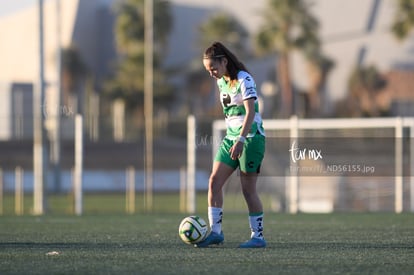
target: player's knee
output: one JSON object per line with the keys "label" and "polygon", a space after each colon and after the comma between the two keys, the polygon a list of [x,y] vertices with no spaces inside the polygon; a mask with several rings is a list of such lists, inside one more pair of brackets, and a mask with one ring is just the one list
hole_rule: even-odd
{"label": "player's knee", "polygon": [[220,177],[219,177],[215,174],[211,174],[209,180],[209,189],[214,193],[219,192],[221,189],[222,185],[220,181]]}
{"label": "player's knee", "polygon": [[242,192],[245,198],[248,199],[252,198],[257,196],[257,192],[255,183],[253,182],[243,182],[241,186]]}
{"label": "player's knee", "polygon": [[244,196],[246,200],[251,200],[249,199],[253,198],[257,196],[256,190],[251,188],[245,188],[247,187],[243,188],[242,189],[243,196]]}
{"label": "player's knee", "polygon": [[217,175],[213,174],[211,174],[209,178],[209,186],[210,188],[214,186],[215,186],[218,181],[218,179]]}

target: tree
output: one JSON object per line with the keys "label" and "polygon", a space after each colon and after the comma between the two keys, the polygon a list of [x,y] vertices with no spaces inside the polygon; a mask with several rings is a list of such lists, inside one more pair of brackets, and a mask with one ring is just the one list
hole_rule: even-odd
{"label": "tree", "polygon": [[[219,41],[221,42],[233,51],[236,51],[240,55],[247,55],[248,51],[246,44],[248,36],[248,33],[244,26],[233,16],[224,12],[220,12],[210,17],[198,27],[199,35],[198,44],[200,47],[200,51],[203,51],[215,41]],[[190,112],[197,114],[198,113],[216,115],[222,115],[222,112],[215,102],[211,107],[208,103],[212,95],[211,92],[214,87],[211,80],[208,75],[202,67],[201,56],[198,56],[193,63],[198,65],[190,68],[190,72],[187,73],[187,85],[186,89],[193,95],[196,90],[197,96],[187,96],[189,102],[186,103],[190,106]]]}
{"label": "tree", "polygon": [[[87,67],[79,52],[79,50],[73,45],[69,47],[62,50],[62,84],[63,102],[65,106],[69,106],[73,103],[77,104],[76,105],[77,111],[82,111],[80,104],[82,102],[81,97],[81,83],[85,80],[86,76],[85,76],[88,71]],[[70,102],[75,98],[75,102]]]}
{"label": "tree", "polygon": [[392,25],[392,33],[400,40],[404,40],[414,28],[414,0],[398,0],[396,12],[394,16],[394,21]]}
{"label": "tree", "polygon": [[219,41],[231,49],[236,51],[240,54],[246,53],[246,40],[248,36],[248,33],[244,26],[235,18],[231,15],[227,13],[221,12],[211,17],[199,27],[200,39],[199,39],[202,49],[204,49],[215,41]]}
{"label": "tree", "polygon": [[375,66],[370,66],[366,67],[357,67],[351,75],[348,83],[349,93],[347,100],[347,111],[348,115],[355,116],[376,116],[380,115],[384,112],[377,103],[377,98],[380,91],[384,88],[386,84],[386,80],[380,73]]}
{"label": "tree", "polygon": [[306,116],[316,116],[320,114],[321,108],[321,104],[320,93],[323,88],[326,81],[328,75],[334,66],[334,62],[328,57],[322,54],[319,47],[316,49],[311,49],[305,50],[305,54],[307,62],[307,68],[309,80],[309,86],[307,95],[309,100],[309,104]]}
{"label": "tree", "polygon": [[[106,83],[106,90],[111,99],[121,98],[125,100],[128,109],[134,109],[143,105],[144,82],[144,0],[124,0],[116,7],[117,15],[115,26],[115,33],[116,45],[119,57],[114,77]],[[162,74],[161,61],[167,44],[166,42],[172,26],[172,17],[170,13],[170,6],[167,1],[159,0],[154,0],[154,99],[156,103],[162,104],[171,94]]]}
{"label": "tree", "polygon": [[278,53],[277,66],[277,78],[281,89],[282,97],[282,116],[291,116],[293,109],[293,95],[290,71],[290,66],[289,55],[294,50],[304,51],[311,49],[315,52],[320,52],[320,43],[317,34],[318,26],[318,22],[314,16],[309,12],[309,6],[305,0],[268,0],[268,6],[264,12],[264,25],[257,35],[256,42],[260,53]]}

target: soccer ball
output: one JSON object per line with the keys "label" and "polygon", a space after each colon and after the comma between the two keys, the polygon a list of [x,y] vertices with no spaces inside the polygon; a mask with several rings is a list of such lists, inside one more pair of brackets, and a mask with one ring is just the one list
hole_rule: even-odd
{"label": "soccer ball", "polygon": [[201,217],[197,216],[188,216],[182,220],[179,226],[179,235],[180,237],[185,243],[190,244],[195,244],[202,241],[206,237],[208,232],[208,228],[207,224]]}

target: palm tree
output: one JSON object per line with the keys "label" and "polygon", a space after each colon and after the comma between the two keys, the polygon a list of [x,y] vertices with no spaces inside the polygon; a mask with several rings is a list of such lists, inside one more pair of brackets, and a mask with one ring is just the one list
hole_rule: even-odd
{"label": "palm tree", "polygon": [[392,26],[392,32],[397,38],[397,39],[401,40],[405,39],[414,28],[414,0],[398,0],[396,12],[394,17],[394,22]]}
{"label": "palm tree", "polygon": [[307,116],[319,116],[321,109],[321,102],[320,93],[323,88],[329,73],[334,66],[333,60],[326,56],[322,54],[319,47],[305,50],[306,63],[309,81],[308,93],[307,93],[309,101]]}
{"label": "palm tree", "polygon": [[[81,83],[85,80],[85,76],[88,70],[85,63],[80,54],[78,49],[74,46],[71,46],[62,50],[62,84],[63,100],[64,106],[68,106],[77,108],[76,112],[83,112],[80,103],[82,102],[81,97]],[[75,104],[76,106],[71,105]],[[71,100],[75,100],[74,102]]]}
{"label": "palm tree", "polygon": [[[248,53],[247,45],[248,32],[244,26],[233,16],[224,12],[220,12],[210,17],[198,27],[199,33],[198,44],[201,52],[215,41],[219,41],[241,56],[246,56]],[[197,91],[197,96],[188,97],[189,102],[186,103],[190,106],[190,111],[194,113],[198,112],[204,114],[208,113],[214,116],[217,115],[221,115],[221,111],[217,104],[206,104],[211,96],[217,96],[217,94],[212,94],[211,91],[215,86],[202,67],[200,60],[200,56],[199,55],[193,63],[198,65],[191,68],[187,75],[187,85],[186,89],[192,94]]]}
{"label": "palm tree", "polygon": [[370,66],[366,67],[357,67],[353,72],[350,77],[348,85],[349,89],[348,105],[349,111],[351,116],[358,116],[362,115],[367,116],[378,116],[383,112],[377,103],[377,99],[378,93],[386,86],[386,81],[375,66]]}
{"label": "palm tree", "polygon": [[281,89],[282,97],[282,116],[291,116],[293,109],[293,95],[290,71],[290,63],[289,56],[292,51],[297,49],[301,51],[311,48],[320,50],[319,40],[317,36],[318,22],[309,11],[309,6],[305,0],[268,0],[268,6],[264,12],[264,25],[259,32],[256,41],[260,53],[278,53],[277,70],[277,78]]}
{"label": "palm tree", "polygon": [[[115,38],[117,48],[120,58],[117,64],[115,75],[111,80],[106,83],[106,88],[107,92],[111,98],[121,98],[126,101],[128,109],[134,109],[143,104],[144,80],[144,11],[144,0],[124,0],[116,7],[117,15],[115,26]],[[164,83],[160,64],[167,45],[166,41],[172,26],[172,19],[169,2],[161,0],[154,0],[154,93],[154,98],[160,101],[162,97],[168,96],[168,89]]]}
{"label": "palm tree", "polygon": [[220,41],[228,47],[238,52],[238,54],[242,54],[246,53],[246,40],[248,36],[248,33],[244,26],[235,18],[231,15],[224,12],[221,12],[209,18],[207,21],[200,25],[199,30],[200,35],[199,42],[201,45],[202,50],[215,41]]}

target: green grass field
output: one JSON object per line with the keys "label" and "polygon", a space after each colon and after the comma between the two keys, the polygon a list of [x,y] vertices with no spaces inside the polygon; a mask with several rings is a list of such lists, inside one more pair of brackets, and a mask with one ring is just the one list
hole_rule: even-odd
{"label": "green grass field", "polygon": [[[265,233],[268,243],[267,249],[246,250],[238,249],[237,245],[249,236],[246,214],[225,214],[223,227],[225,235],[225,244],[218,247],[202,249],[194,248],[183,243],[178,236],[178,224],[185,215],[181,214],[165,213],[163,214],[113,215],[85,215],[80,217],[50,214],[40,217],[7,215],[0,217],[0,274],[414,274],[414,218],[412,214],[301,214],[297,215],[267,214],[265,221]],[[55,250],[58,255],[46,255]],[[206,219],[207,215],[200,213]]]}
{"label": "green grass field", "polygon": [[[85,193],[83,196],[83,209],[85,214],[126,214],[126,201],[124,193]],[[50,214],[59,215],[63,214],[65,215],[74,213],[73,194],[62,194],[60,195],[47,195],[46,211]],[[160,213],[180,213],[180,201],[178,193],[170,192],[172,193],[154,193],[153,202],[153,212]],[[241,193],[226,194],[226,210],[233,212],[243,212],[247,211],[246,205]],[[3,203],[0,198],[0,214],[11,215],[15,214],[15,199],[13,194],[7,193],[3,198]],[[206,211],[207,205],[207,192],[198,192],[196,198],[197,206],[196,204],[197,213]],[[145,212],[144,203],[144,194],[136,192],[135,209],[137,213]],[[24,197],[24,213],[29,215],[32,211],[33,205],[33,194],[26,194]],[[261,194],[261,197],[265,211],[271,209],[271,194]]]}

